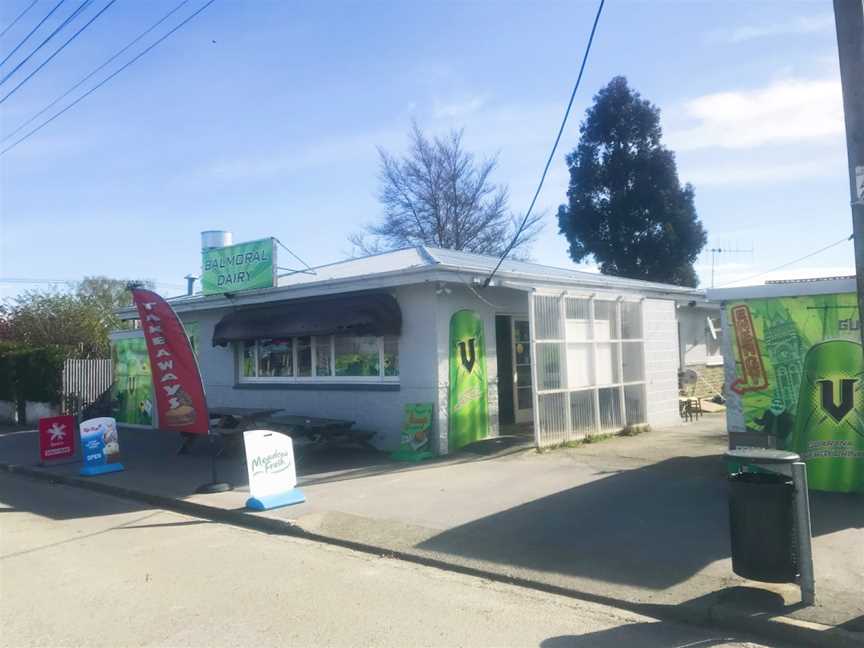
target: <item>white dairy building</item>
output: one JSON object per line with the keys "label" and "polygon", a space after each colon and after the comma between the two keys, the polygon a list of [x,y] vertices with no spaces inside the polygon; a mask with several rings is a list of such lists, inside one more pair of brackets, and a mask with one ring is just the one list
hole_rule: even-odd
{"label": "white dairy building", "polygon": [[[223,406],[272,407],[302,415],[354,420],[357,427],[377,432],[373,442],[383,450],[397,447],[406,403],[434,403],[434,451],[448,453],[449,366],[451,355],[449,329],[452,314],[464,309],[473,310],[483,322],[488,389],[489,437],[515,428],[518,423],[531,423],[538,448],[638,424],[665,425],[678,421],[678,374],[680,359],[677,306],[705,302],[704,291],[509,260],[502,264],[488,288],[482,286],[497,262],[497,258],[422,246],[418,246],[314,268],[312,272],[279,277],[275,287],[222,295],[193,295],[169,300],[185,324],[197,323],[199,361],[209,404]],[[123,311],[120,316],[134,320],[134,310]]]}

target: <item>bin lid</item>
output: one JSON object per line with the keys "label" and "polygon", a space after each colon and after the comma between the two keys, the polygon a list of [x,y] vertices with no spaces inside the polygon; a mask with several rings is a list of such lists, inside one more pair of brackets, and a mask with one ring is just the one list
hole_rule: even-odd
{"label": "bin lid", "polygon": [[788,451],[760,448],[740,448],[733,450],[729,450],[725,452],[724,457],[728,460],[738,461],[744,463],[773,464],[785,464],[798,462],[801,460],[799,455],[793,452]]}

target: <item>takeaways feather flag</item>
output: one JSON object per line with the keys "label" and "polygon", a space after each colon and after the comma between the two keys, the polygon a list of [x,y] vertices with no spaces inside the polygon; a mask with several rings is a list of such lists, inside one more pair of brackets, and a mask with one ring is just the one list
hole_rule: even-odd
{"label": "takeaways feather flag", "polygon": [[160,428],[195,434],[206,434],[209,429],[209,419],[204,390],[196,358],[181,322],[169,304],[155,292],[141,288],[132,288],[133,303],[137,308],[149,356],[159,424]]}

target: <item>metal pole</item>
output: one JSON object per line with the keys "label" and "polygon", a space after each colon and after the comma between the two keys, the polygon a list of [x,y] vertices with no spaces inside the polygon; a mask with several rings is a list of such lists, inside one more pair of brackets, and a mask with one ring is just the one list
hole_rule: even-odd
{"label": "metal pole", "polygon": [[808,491],[806,464],[802,462],[794,462],[791,466],[793,485],[795,491],[796,521],[796,533],[798,540],[798,555],[800,575],[800,586],[803,604],[810,605],[815,605],[815,579],[813,567],[811,536],[811,524]]}
{"label": "metal pole", "polygon": [[[864,3],[860,0],[833,0],[837,38],[845,120],[850,189],[859,309],[859,314],[864,314]],[[864,329],[860,330],[864,345]]]}

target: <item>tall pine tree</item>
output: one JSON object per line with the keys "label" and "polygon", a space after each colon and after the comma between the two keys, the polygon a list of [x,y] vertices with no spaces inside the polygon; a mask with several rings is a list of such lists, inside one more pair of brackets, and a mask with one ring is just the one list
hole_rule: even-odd
{"label": "tall pine tree", "polygon": [[579,145],[566,158],[570,173],[567,205],[560,205],[558,212],[559,231],[568,238],[570,256],[576,263],[592,256],[604,274],[696,287],[698,280],[693,264],[706,243],[706,233],[696,214],[693,187],[688,183],[682,188],[679,182],[674,154],[662,145],[658,108],[630,89],[624,77],[616,77],[598,93],[581,126]]}

